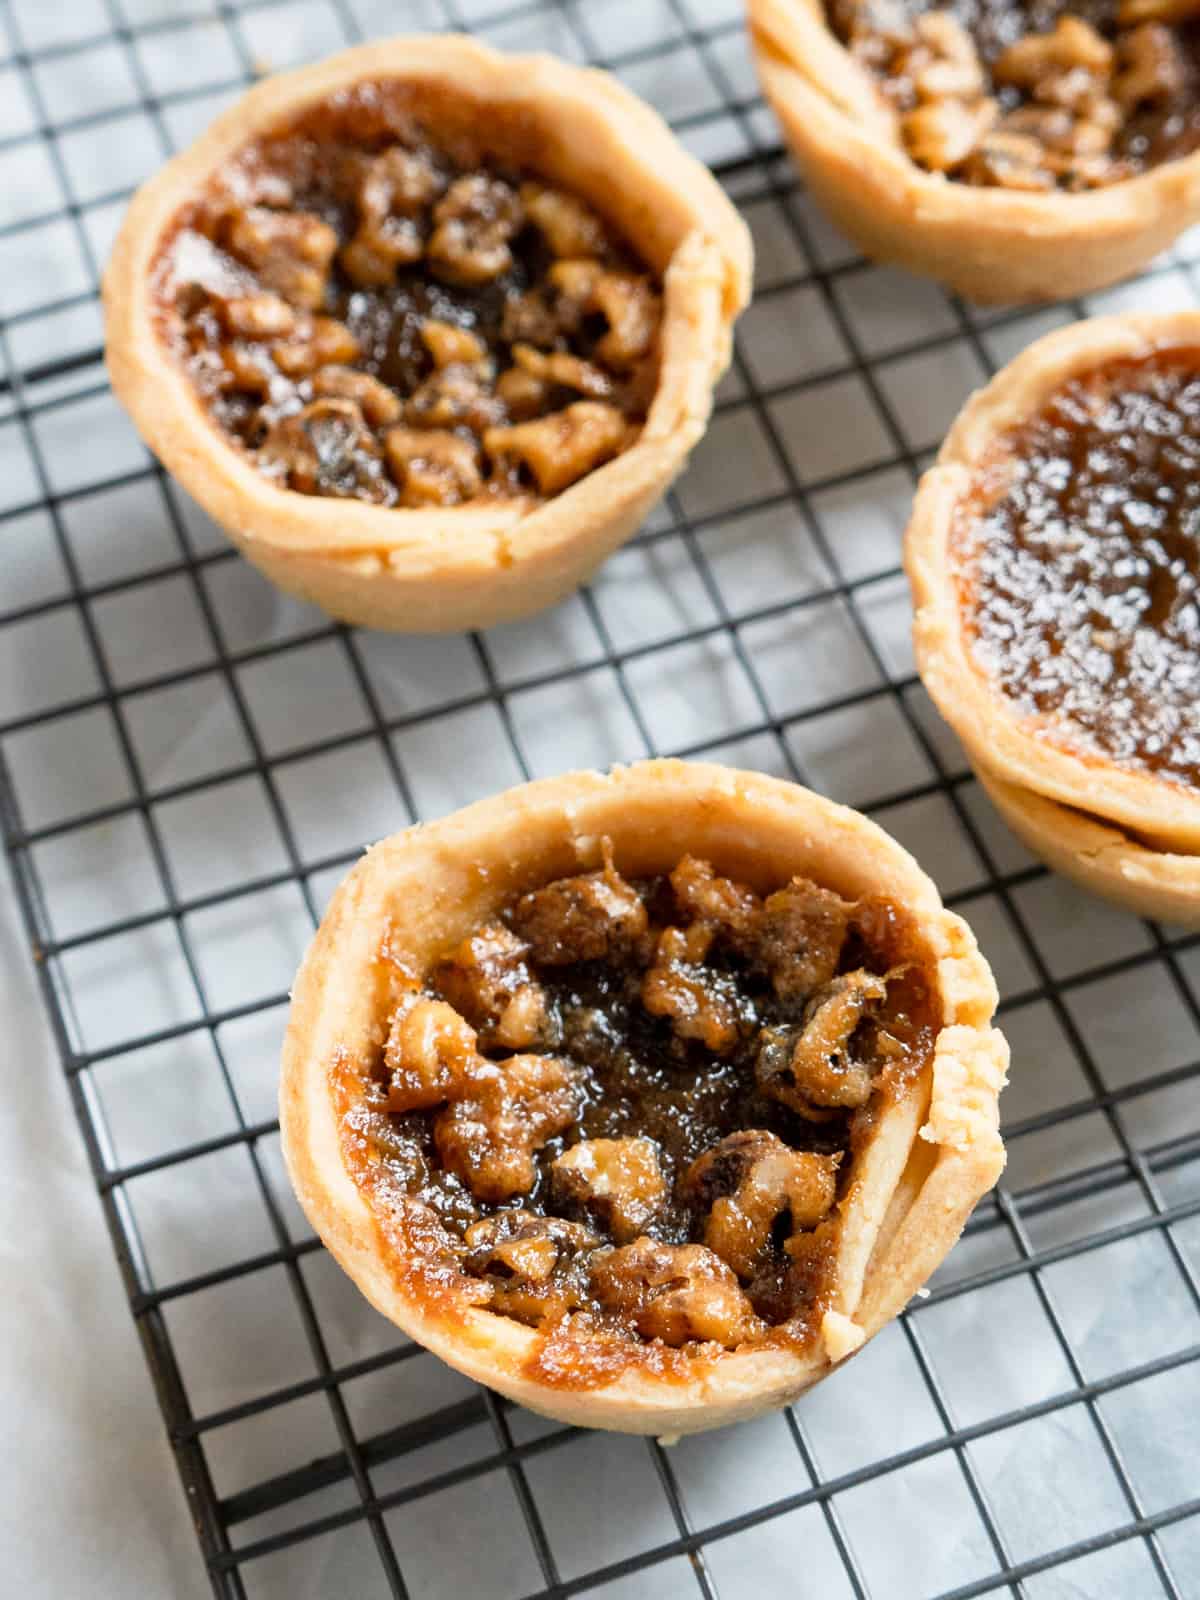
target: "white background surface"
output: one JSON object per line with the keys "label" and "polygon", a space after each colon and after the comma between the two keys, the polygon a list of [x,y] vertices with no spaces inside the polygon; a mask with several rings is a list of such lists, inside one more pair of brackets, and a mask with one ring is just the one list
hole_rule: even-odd
{"label": "white background surface", "polygon": [[[915,852],[972,923],[997,972],[1018,1069],[1006,1097],[1012,1195],[1033,1252],[1048,1252],[1177,1205],[1181,1221],[1048,1263],[1036,1289],[1007,1227],[971,1235],[937,1277],[943,1287],[993,1268],[1013,1275],[922,1307],[795,1410],[670,1452],[682,1515],[699,1531],[835,1479],[834,1511],[874,1600],[916,1600],[995,1571],[997,1558],[968,1490],[969,1469],[1012,1560],[1035,1559],[1118,1525],[1132,1513],[1102,1440],[1108,1431],[1140,1506],[1153,1514],[1196,1493],[1200,1315],[1187,1281],[1200,1259],[1200,1100],[1195,1079],[1141,1091],[1200,1057],[1198,954],[1036,872],[998,889],[1031,863],[989,810],[912,675],[899,542],[919,461],[984,371],[1072,313],[960,314],[934,286],[862,264],[794,187],[788,163],[746,168],[737,185],[758,251],[758,298],[739,328],[739,360],[676,500],[578,596],[531,624],[492,630],[477,643],[342,635],[268,588],[180,496],[177,522],[131,426],[101,385],[95,279],[131,187],[235,95],[241,68],[227,9],[124,0],[132,36],[106,40],[116,0],[13,0],[0,19],[46,59],[0,78],[0,182],[0,303],[9,358],[25,370],[82,355],[74,370],[32,384],[33,426],[84,585],[113,585],[91,610],[182,915],[171,917],[107,711],[100,706],[2,737],[27,826],[125,806],[111,822],[66,831],[32,849],[56,937],[85,936],[131,913],[151,919],[137,933],[85,941],[61,958],[82,1052],[112,1050],[88,1072],[119,1165],[154,1159],[272,1118],[284,995],[316,910],[356,850],[408,820],[388,760],[397,762],[427,817],[520,779],[513,737],[532,775],[680,749],[807,778],[873,815]],[[0,1471],[0,1593],[111,1597],[207,1594],[178,1482],[9,903],[0,946],[8,1058],[0,1118],[2,1412],[10,1439]],[[275,1393],[318,1372],[297,1312],[297,1287],[312,1299],[354,1433],[365,1440],[473,1396],[472,1386],[400,1341],[321,1253],[310,1252],[291,1283],[279,1265],[170,1300],[165,1313],[195,1415],[262,1399],[261,1413],[202,1435],[220,1496],[231,1496],[339,1447],[322,1394],[276,1403]],[[371,1476],[377,1494],[397,1493],[449,1467],[487,1470],[386,1514],[413,1600],[509,1600],[541,1585],[540,1571],[488,1424],[385,1461]],[[570,8],[607,55],[666,48],[627,62],[625,80],[685,126],[689,147],[710,161],[743,157],[775,132],[755,92],[736,0],[587,0]],[[230,1266],[306,1235],[269,1132],[256,1143],[262,1181],[239,1142],[124,1183],[150,1289]],[[527,1483],[564,1579],[672,1540],[679,1531],[651,1451],[641,1440],[580,1436],[526,1459]],[[44,512],[1,524],[0,608],[49,601],[37,618],[0,628],[0,726],[97,694],[100,678]],[[826,1519],[812,1503],[707,1544],[709,1579],[722,1600],[768,1600],[797,1591],[842,1600],[851,1592]],[[370,33],[446,22],[442,0],[285,0],[236,11],[243,46],[276,67],[336,48],[349,17]],[[245,1565],[255,1600],[376,1600],[383,1577],[362,1521]],[[1025,1600],[1141,1600],[1158,1592],[1145,1543],[1134,1540],[1029,1579]],[[1194,233],[1144,281],[1093,298],[1086,311],[1197,304],[1200,240]],[[463,0],[457,9],[499,45],[582,51],[562,12],[491,24],[509,0]],[[0,514],[37,494],[29,437],[0,398]],[[604,1600],[695,1600],[689,1564],[677,1558],[593,1591]],[[354,1505],[346,1482],[232,1529],[239,1544]],[[1162,1533],[1181,1594],[1200,1595],[1200,1518]],[[32,83],[51,119],[102,117],[59,140],[65,184],[37,130]],[[167,791],[250,762],[252,738],[267,756],[274,796],[255,773],[178,797]],[[1080,1404],[1075,1391],[1155,1361],[1179,1364]],[[161,125],[139,103],[136,71],[170,98]],[[271,802],[286,815],[312,909],[301,896]],[[283,881],[205,907],[196,898],[273,874]],[[119,1048],[155,1027],[186,1029],[169,1047]],[[203,1007],[251,1011],[212,1030],[195,1026]],[[707,53],[686,37],[687,17],[719,27]],[[1148,1181],[1129,1176],[1122,1140],[1155,1164]],[[1019,1427],[988,1427],[1010,1408],[1049,1407]],[[960,1453],[944,1446],[946,1427],[984,1427]],[[507,726],[486,694],[485,661],[504,693]],[[1092,1108],[1096,1085],[1128,1095],[1107,1114]],[[1099,1167],[1117,1176],[1097,1197],[1079,1198]],[[876,1472],[895,1452],[926,1451],[905,1467]],[[72,306],[20,320],[22,311],[75,296]],[[518,1443],[545,1426],[516,1412]],[[1104,961],[1126,965],[1095,981],[1080,974]],[[70,200],[78,217],[37,220]]]}
{"label": "white background surface", "polygon": [[90,1597],[178,1596],[180,1600],[202,1600],[211,1595],[139,1344],[133,1335],[125,1298],[17,918],[7,866],[0,864],[0,1006],[7,1057],[0,1125],[0,1235],[4,1286],[0,1301],[0,1408],[6,1440],[0,1472],[0,1592],[41,1600]]}

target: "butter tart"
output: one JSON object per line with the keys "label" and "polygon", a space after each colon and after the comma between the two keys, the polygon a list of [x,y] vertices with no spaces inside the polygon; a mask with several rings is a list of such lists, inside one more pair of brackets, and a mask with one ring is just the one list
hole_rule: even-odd
{"label": "butter tart", "polygon": [[654,761],[531,783],[375,845],[337,890],[296,979],[282,1065],[281,1118],[285,1155],[301,1205],[330,1250],[379,1311],[454,1367],[537,1411],[572,1423],[671,1436],[738,1420],[786,1403],[832,1370],[900,1310],[940,1262],[1004,1164],[997,1114],[1008,1049],[991,1024],[996,986],[969,930],[904,850],[861,815],[778,779],[704,764]]}
{"label": "butter tart", "polygon": [[755,54],[764,91],[815,196],[866,255],[924,273],[981,303],[1062,299],[1091,292],[1139,270],[1200,218],[1200,0],[882,0],[747,0]]}
{"label": "butter tart", "polygon": [[411,631],[451,630],[524,616],[563,597],[639,527],[705,430],[714,383],[728,362],[733,319],[749,297],[752,254],[746,229],[710,174],[683,150],[659,116],[609,77],[545,56],[509,57],[463,37],[437,36],[373,43],[257,85],[136,194],[103,280],[109,369],[114,388],[152,450],[257,567],[282,588],[354,624]]}
{"label": "butter tart", "polygon": [[[1032,345],[968,402],[920,486],[906,540],[906,564],[914,591],[916,659],[926,687],[1021,835],[1056,864],[1132,905],[1178,918],[1193,893],[1189,858],[1200,855],[1200,312],[1093,319],[1052,334]],[[1173,880],[1173,891],[1150,897],[1134,886],[1157,854],[1152,881]],[[1057,823],[1065,834],[1059,851],[1045,843]]]}

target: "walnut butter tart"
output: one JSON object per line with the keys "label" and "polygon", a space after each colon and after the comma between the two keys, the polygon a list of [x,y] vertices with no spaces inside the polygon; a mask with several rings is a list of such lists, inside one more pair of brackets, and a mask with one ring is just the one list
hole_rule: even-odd
{"label": "walnut butter tart", "polygon": [[943,1257],[1004,1164],[996,1111],[1008,1050],[991,1024],[996,988],[970,933],[906,852],[862,816],[779,780],[713,766],[662,761],[535,782],[375,845],[338,890],[298,974],[283,1059],[281,1113],[285,1153],[299,1198],[327,1246],[378,1309],[453,1366],[536,1410],[579,1424],[672,1435],[737,1420],[785,1403],[832,1370],[903,1307]]}
{"label": "walnut butter tart", "polygon": [[1050,335],[1029,348],[966,405],[921,485],[905,545],[916,606],[915,636],[919,669],[933,699],[958,733],[984,786],[1020,836],[1052,865],[1145,915],[1200,923],[1200,312],[1099,318]]}
{"label": "walnut butter tart", "polygon": [[1088,292],[1136,271],[1200,217],[1200,0],[747,0],[763,88],[817,197],[867,254],[925,272],[980,302],[1055,299]]}
{"label": "walnut butter tart", "polygon": [[639,526],[705,429],[714,383],[728,360],[731,323],[749,294],[749,235],[710,174],[684,152],[659,117],[609,77],[547,57],[508,57],[461,37],[441,36],[368,45],[258,85],[134,197],[105,276],[108,358],[114,388],[152,449],[256,565],[281,587],[357,624],[417,631],[463,628],[527,614],[563,596]]}

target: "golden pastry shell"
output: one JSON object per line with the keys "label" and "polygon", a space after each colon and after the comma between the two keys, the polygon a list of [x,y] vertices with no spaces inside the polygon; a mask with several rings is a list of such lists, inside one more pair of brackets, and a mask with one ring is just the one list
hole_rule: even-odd
{"label": "golden pastry shell", "polygon": [[[748,231],[710,173],[687,154],[658,115],[608,75],[542,55],[510,57],[463,36],[409,37],[364,45],[256,85],[137,192],[120,231],[103,280],[108,366],[113,387],[151,449],[253,563],[281,588],[348,622],[423,633],[483,626],[536,612],[570,592],[639,527],[683,465],[707,424],[714,383],[728,362],[732,322],[750,295],[752,253]],[[626,236],[664,282],[660,384],[636,444],[556,497],[533,506],[514,500],[427,511],[383,508],[352,500],[305,495],[273,485],[219,432],[184,369],[157,333],[153,268],[173,221],[219,169],[243,147],[340,90],[370,80],[402,81],[504,113],[506,129],[520,129],[541,174],[589,201]]]}
{"label": "golden pastry shell", "polygon": [[910,159],[898,141],[893,114],[883,105],[871,75],[853,59],[828,26],[823,0],[746,0],[753,48],[762,87],[813,193],[840,228],[869,256],[934,278],[980,304],[1064,299],[1087,294],[1137,272],[1200,218],[1200,151],[1104,188],[1084,193],[1029,193],[970,186],[924,170]]}
{"label": "golden pastry shell", "polygon": [[976,776],[999,813],[1021,841],[1055,871],[1067,876],[1085,889],[1143,917],[1187,927],[1200,927],[1200,856],[1158,851],[1107,822],[1001,780],[982,763],[975,763]]}
{"label": "golden pastry shell", "polygon": [[[603,774],[583,772],[531,783],[384,841],[371,849],[338,889],[299,971],[283,1055],[280,1108],[284,1152],[299,1200],[324,1243],[376,1308],[450,1365],[535,1410],[574,1424],[671,1436],[746,1418],[791,1401],[899,1312],[951,1248],[977,1200],[995,1183],[1004,1163],[997,1104],[1007,1062],[1007,1045],[989,1023],[997,1000],[994,982],[965,922],[943,908],[934,885],[901,847],[863,816],[782,780],[700,763],[649,761]],[[801,872],[852,897],[876,890],[894,898],[914,915],[934,959],[944,1019],[927,1080],[884,1112],[844,1206],[838,1304],[825,1316],[818,1348],[805,1355],[779,1350],[730,1351],[697,1364],[694,1377],[684,1382],[638,1365],[601,1388],[558,1387],[530,1374],[530,1360],[544,1334],[472,1305],[432,1310],[388,1263],[367,1201],[344,1164],[329,1070],[339,1050],[361,1055],[379,1035],[373,974],[385,927],[389,949],[418,970],[516,894],[561,875],[596,867],[601,837],[611,838],[618,868],[633,876],[669,870],[688,849],[713,860],[718,870],[764,888]]]}
{"label": "golden pastry shell", "polygon": [[1072,379],[1121,359],[1140,360],[1171,349],[1200,350],[1200,311],[1103,317],[1071,325],[1036,341],[969,400],[950,429],[935,464],[921,479],[905,541],[905,563],[915,600],[914,641],[919,674],[939,710],[956,731],[973,765],[983,767],[1012,789],[1028,791],[1113,824],[1155,850],[1186,855],[1200,851],[1200,793],[1142,770],[1121,767],[1081,743],[1072,748],[1061,724],[1022,712],[990,682],[971,652],[954,548],[955,521],[986,473],[994,477],[1003,454],[1002,437],[1041,410],[1053,394]]}

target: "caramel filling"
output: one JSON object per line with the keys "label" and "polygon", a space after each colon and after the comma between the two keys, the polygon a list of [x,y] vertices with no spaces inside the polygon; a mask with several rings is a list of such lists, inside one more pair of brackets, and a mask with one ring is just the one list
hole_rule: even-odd
{"label": "caramel filling", "polygon": [[1200,150],[1200,0],[953,0],[945,6],[927,6],[919,0],[831,0],[830,19],[836,34],[859,62],[877,77],[882,94],[898,113],[900,137],[908,154],[921,166],[966,183],[1023,191],[1084,190],[1103,187]]}
{"label": "caramel filling", "polygon": [[162,328],[216,424],[265,476],[292,490],[403,507],[454,506],[495,496],[549,498],[619,454],[635,440],[657,384],[661,297],[658,285],[615,231],[578,197],[542,181],[526,166],[477,149],[484,129],[500,125],[486,107],[456,108],[458,124],[438,140],[439,107],[420,107],[403,85],[363,83],[240,151],[177,219],[160,258],[157,281]]}
{"label": "caramel filling", "polygon": [[685,856],[667,878],[628,882],[612,866],[527,893],[448,952],[422,978],[383,958],[389,1010],[381,1053],[343,1083],[343,1147],[350,1167],[380,1216],[399,1217],[411,1281],[433,1297],[452,1280],[475,1302],[554,1336],[553,1380],[569,1382],[583,1370],[571,1354],[597,1338],[673,1350],[809,1341],[835,1287],[841,1205],[884,1102],[915,1090],[939,1024],[930,962],[904,915],[882,897],[852,903],[799,877],[764,898]]}
{"label": "caramel filling", "polygon": [[1037,416],[1000,442],[996,469],[1004,486],[999,495],[967,508],[955,536],[974,656],[990,678],[1020,710],[1043,717],[1058,734],[1120,764],[1194,787],[1200,779],[1200,351],[1177,351],[1139,362],[1117,362],[1068,384]]}

